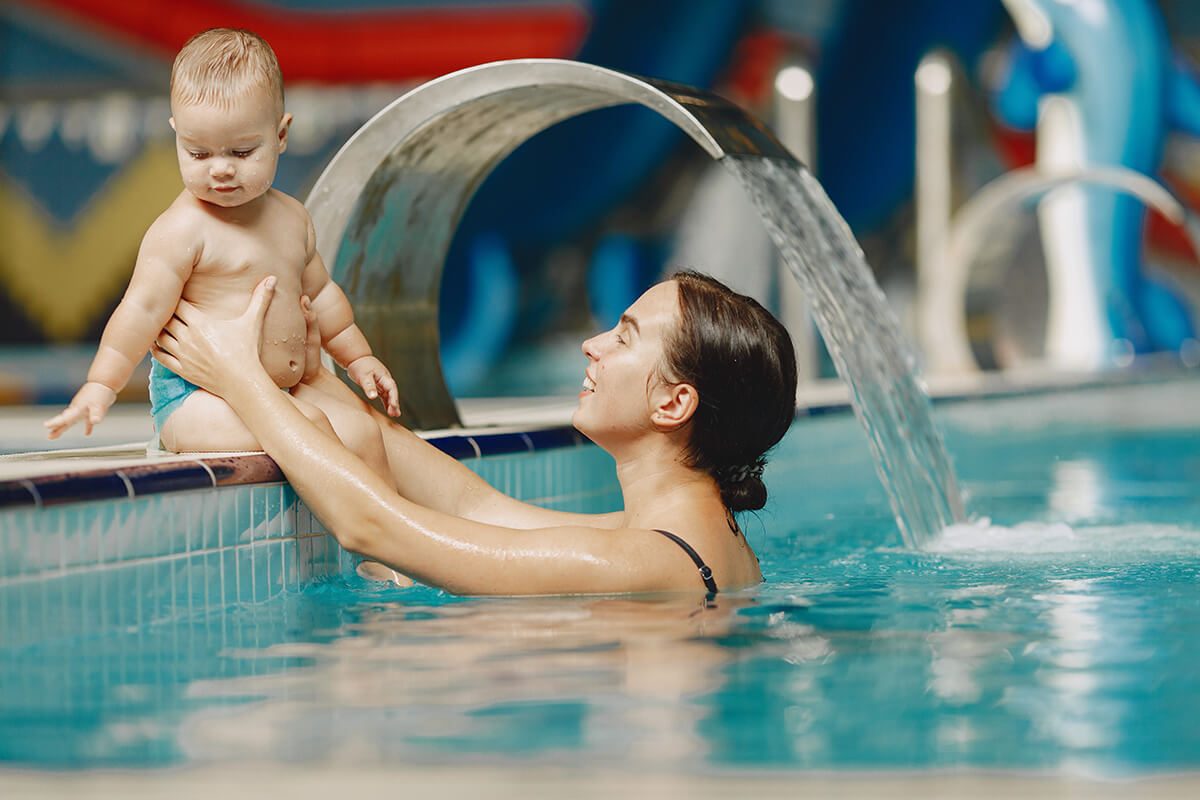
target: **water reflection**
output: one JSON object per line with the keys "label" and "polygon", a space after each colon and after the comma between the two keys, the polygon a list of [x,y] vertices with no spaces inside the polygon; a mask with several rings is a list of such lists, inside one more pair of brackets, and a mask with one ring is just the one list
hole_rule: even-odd
{"label": "water reflection", "polygon": [[[929,691],[950,706],[966,706],[980,701],[984,693],[982,671],[989,661],[996,659],[1012,661],[1010,649],[1017,637],[981,634],[980,629],[986,627],[993,603],[1004,596],[1007,588],[1003,583],[955,588],[949,591],[945,619],[945,629],[931,633],[927,638],[931,653]],[[950,737],[957,741],[965,738],[959,730]]]}
{"label": "water reflection", "polygon": [[1091,459],[1064,459],[1053,464],[1048,500],[1049,509],[1067,523],[1075,523],[1093,521],[1100,518],[1107,511],[1105,488],[1106,475],[1100,463]]}
{"label": "water reflection", "polygon": [[187,761],[315,761],[353,763],[532,761],[680,771],[719,768],[847,769],[952,767],[1105,770],[1179,768],[1200,764],[1200,616],[1200,561],[1162,557],[1023,561],[923,555],[895,550],[820,553],[781,581],[711,605],[681,598],[453,600],[427,590],[374,592],[350,581],[275,603],[117,635],[32,649],[0,646],[0,762],[130,766]]}
{"label": "water reflection", "polygon": [[255,653],[230,654],[243,658],[305,658],[311,665],[278,673],[196,682],[188,694],[209,699],[262,698],[259,702],[193,714],[181,725],[180,740],[189,759],[261,758],[274,759],[320,758],[336,752],[339,760],[364,760],[458,752],[540,756],[587,749],[589,760],[664,763],[705,759],[707,749],[695,731],[706,710],[689,699],[714,691],[721,683],[721,668],[738,654],[720,643],[733,632],[736,610],[751,602],[744,599],[551,599],[483,600],[427,607],[393,603],[366,609],[337,638],[325,643],[276,645]]}
{"label": "water reflection", "polygon": [[1029,709],[1037,732],[1070,750],[1088,750],[1115,745],[1124,721],[1124,703],[1104,692],[1106,685],[1114,676],[1099,665],[1106,661],[1109,650],[1119,650],[1131,630],[1118,618],[1106,621],[1103,614],[1102,590],[1104,582],[1098,579],[1070,579],[1051,582],[1055,591],[1034,597],[1046,605],[1042,616],[1049,627],[1049,638],[1031,646],[1031,653],[1043,663],[1034,674],[1040,689],[1030,693],[1038,700]]}

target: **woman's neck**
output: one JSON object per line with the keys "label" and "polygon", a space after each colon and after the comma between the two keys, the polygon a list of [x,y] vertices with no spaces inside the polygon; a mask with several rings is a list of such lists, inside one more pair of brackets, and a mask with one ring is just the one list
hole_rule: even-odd
{"label": "woman's neck", "polygon": [[714,480],[706,474],[682,465],[679,461],[677,452],[653,451],[618,460],[617,473],[623,496],[626,516],[625,526],[635,528],[678,527],[682,519],[698,514],[705,515],[724,513],[719,491]]}

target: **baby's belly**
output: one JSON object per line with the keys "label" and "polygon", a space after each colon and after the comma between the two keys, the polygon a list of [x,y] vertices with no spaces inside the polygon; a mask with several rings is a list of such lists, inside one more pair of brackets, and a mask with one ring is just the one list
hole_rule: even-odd
{"label": "baby's belly", "polygon": [[288,315],[271,315],[269,312],[264,325],[261,354],[262,365],[279,388],[289,388],[299,383],[304,371],[305,322],[299,313]]}

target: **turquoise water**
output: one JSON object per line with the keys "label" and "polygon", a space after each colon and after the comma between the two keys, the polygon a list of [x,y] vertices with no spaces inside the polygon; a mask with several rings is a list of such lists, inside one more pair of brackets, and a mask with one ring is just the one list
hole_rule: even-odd
{"label": "turquoise water", "polygon": [[767,583],[706,605],[688,597],[459,600],[425,588],[402,590],[350,577],[330,580],[265,604],[207,611],[194,617],[91,637],[58,638],[50,629],[32,646],[0,645],[0,762],[49,768],[136,767],[249,760],[396,765],[406,763],[558,763],[657,771],[990,768],[1119,775],[1200,768],[1200,425],[1195,385],[1182,384],[1126,395],[1120,390],[940,406],[937,413],[975,521],[936,536],[926,553],[905,551],[857,421],[848,415],[801,420],[777,453],[768,473],[774,501],[743,526],[760,555]]}

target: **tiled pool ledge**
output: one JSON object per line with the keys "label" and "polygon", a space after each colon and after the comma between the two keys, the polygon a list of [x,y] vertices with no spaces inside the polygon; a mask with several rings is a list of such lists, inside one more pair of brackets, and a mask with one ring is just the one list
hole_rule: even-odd
{"label": "tiled pool ledge", "polygon": [[[0,509],[27,505],[42,508],[66,504],[130,498],[179,491],[242,485],[282,483],[285,479],[275,462],[264,453],[192,454],[148,454],[145,444],[132,444],[113,448],[95,448],[0,456]],[[461,461],[517,453],[531,453],[581,445],[587,440],[568,425],[486,432],[438,432],[425,436],[436,448]]]}

